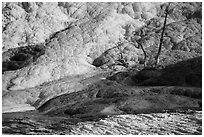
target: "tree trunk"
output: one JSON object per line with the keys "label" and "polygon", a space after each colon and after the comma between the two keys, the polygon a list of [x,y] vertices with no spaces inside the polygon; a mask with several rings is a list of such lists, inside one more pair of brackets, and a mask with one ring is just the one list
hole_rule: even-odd
{"label": "tree trunk", "polygon": [[159,47],[158,52],[155,59],[156,60],[155,64],[155,68],[159,62],[159,56],[161,52],[161,49],[163,40],[164,34],[166,23],[168,12],[170,6],[170,2],[167,8],[166,6],[165,13],[166,11],[165,16],[165,18],[162,32],[160,40],[160,44]]}

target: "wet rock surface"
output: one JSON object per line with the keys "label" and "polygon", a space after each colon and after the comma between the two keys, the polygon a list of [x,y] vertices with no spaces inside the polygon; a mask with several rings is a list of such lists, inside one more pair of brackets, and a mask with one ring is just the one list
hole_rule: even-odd
{"label": "wet rock surface", "polygon": [[[94,134],[109,135],[107,134],[122,135],[181,135],[190,134],[195,135],[202,134],[201,131],[201,122],[200,118],[201,116],[200,112],[197,112],[193,114],[188,115],[190,114],[174,113],[155,113],[149,114],[127,115],[121,115],[115,116],[101,120],[98,122],[90,122],[80,123],[75,127],[72,129],[70,134]],[[192,125],[196,125],[195,127]]]}
{"label": "wet rock surface", "polygon": [[155,113],[147,114],[125,115],[118,115],[102,119],[98,121],[94,121],[80,122],[79,120],[76,125],[77,119],[70,120],[69,118],[55,117],[49,117],[36,115],[35,113],[27,113],[27,116],[20,114],[16,114],[12,116],[9,114],[3,114],[4,119],[3,120],[2,130],[4,134],[15,134],[38,135],[51,135],[55,134],[62,135],[106,135],[202,135],[202,111],[197,111],[187,110],[189,111],[181,112]]}

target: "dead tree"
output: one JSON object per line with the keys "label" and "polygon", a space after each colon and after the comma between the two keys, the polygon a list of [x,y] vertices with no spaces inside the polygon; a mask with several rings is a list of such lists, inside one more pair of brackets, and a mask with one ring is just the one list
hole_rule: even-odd
{"label": "dead tree", "polygon": [[[129,43],[135,46],[136,48],[141,48],[143,52],[144,56],[144,64],[143,62],[145,68],[146,66],[146,62],[147,56],[146,51],[145,51],[143,46],[142,43],[142,42],[146,35],[145,36],[145,32],[142,28],[140,31],[141,31],[141,36],[140,34],[141,38],[138,40],[136,40],[134,36],[136,35],[132,33],[134,35],[129,36],[130,40],[131,39],[130,41],[127,37],[126,39]],[[137,46],[138,43],[138,47]],[[135,31],[134,32],[135,34]]]}
{"label": "dead tree", "polygon": [[144,69],[146,67],[146,63],[147,55],[142,44],[143,43],[138,42],[139,48],[140,46],[142,50],[144,55]]}
{"label": "dead tree", "polygon": [[160,44],[159,47],[158,52],[155,59],[156,60],[155,64],[155,68],[156,67],[159,61],[159,56],[161,52],[162,45],[164,34],[166,23],[167,17],[169,12],[170,2],[169,5],[166,7],[165,12],[165,18],[162,32],[160,40]]}
{"label": "dead tree", "polygon": [[[142,50],[144,55],[144,67],[146,67],[146,61],[147,55],[142,44],[140,42],[142,41],[138,41],[137,43],[139,46],[139,48],[140,46]],[[138,48],[136,44],[136,42],[128,42],[133,45],[137,48]]]}

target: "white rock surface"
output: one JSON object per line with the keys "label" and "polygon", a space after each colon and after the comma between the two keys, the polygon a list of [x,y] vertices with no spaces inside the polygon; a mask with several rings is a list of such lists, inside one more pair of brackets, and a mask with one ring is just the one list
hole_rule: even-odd
{"label": "white rock surface", "polygon": [[[61,87],[54,90],[42,91],[36,88],[37,87],[50,82],[51,85],[53,81],[61,80],[66,77],[77,77],[78,75],[87,76],[98,71],[98,69],[92,63],[97,59],[102,60],[102,65],[106,63],[114,63],[119,58],[118,53],[121,51],[115,47],[122,41],[122,42],[126,41],[127,43],[123,43],[123,50],[125,61],[130,62],[131,67],[136,65],[134,63],[139,63],[139,57],[142,53],[141,49],[136,48],[133,44],[129,43],[125,40],[127,36],[135,31],[139,31],[151,18],[156,17],[162,12],[160,6],[162,3],[106,3],[74,3],[70,2],[54,3],[44,3],[40,2],[32,3],[15,3],[9,2],[2,5],[3,12],[2,19],[2,25],[3,29],[2,36],[2,41],[3,61],[15,61],[10,64],[21,64],[25,60],[12,60],[13,55],[22,53],[18,53],[19,47],[34,47],[34,45],[43,45],[45,52],[33,61],[32,56],[29,64],[25,65],[21,68],[5,71],[2,75],[2,84],[3,106],[9,106],[23,104],[33,104],[41,100],[46,101],[51,98],[70,91],[59,90]],[[195,49],[190,45],[189,51],[195,51],[201,47],[201,41],[199,27],[196,28],[197,23],[194,21],[196,23],[184,24],[188,27],[182,29],[186,33],[177,39],[173,40],[173,42],[189,44],[181,40],[184,36],[189,41],[196,41]],[[154,38],[143,41],[147,46],[156,44],[153,41],[158,39]],[[173,29],[174,25],[168,27],[169,30]],[[196,32],[195,33],[191,33],[195,27]],[[181,27],[183,23],[176,23]],[[184,46],[185,51],[189,49]],[[107,50],[108,54],[103,53]],[[195,40],[193,35],[197,36]],[[72,89],[72,91],[77,91],[76,89]],[[187,28],[193,28],[192,30]],[[182,49],[184,47],[178,47]],[[72,84],[66,87],[72,86]],[[40,96],[45,94],[45,96]]]}

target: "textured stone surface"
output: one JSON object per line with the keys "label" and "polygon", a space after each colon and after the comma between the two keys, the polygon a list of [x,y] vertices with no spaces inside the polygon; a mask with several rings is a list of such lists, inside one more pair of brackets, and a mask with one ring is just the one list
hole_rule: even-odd
{"label": "textured stone surface", "polygon": [[[51,4],[51,9],[48,2],[44,4],[40,4],[40,9],[36,10],[32,10],[28,13],[25,14],[30,17],[31,15],[35,17],[36,11],[40,14],[46,14],[39,19],[43,20],[47,17],[51,17],[53,16],[60,20],[73,17],[78,20],[70,26],[62,27],[59,30],[51,29],[55,32],[46,32],[46,30],[40,29],[42,32],[47,34],[46,36],[48,39],[45,45],[45,54],[38,59],[35,64],[29,66],[21,70],[9,72],[4,72],[7,74],[3,74],[3,79],[7,79],[7,75],[12,75],[13,79],[9,81],[5,81],[4,85],[8,88],[3,90],[16,90],[23,89],[36,86],[46,82],[58,79],[68,75],[82,74],[83,73],[89,72],[94,68],[91,64],[93,60],[101,54],[107,49],[113,47],[114,45],[125,32],[125,31],[122,27],[130,23],[134,23],[138,28],[143,24],[138,21],[136,21],[128,15],[122,14],[117,14],[112,8],[112,4],[100,3],[99,4],[93,3],[86,3],[82,7],[83,3],[75,3],[71,4],[71,7],[80,6],[80,10],[86,13],[84,16],[79,18],[77,12],[71,13],[71,11],[67,11],[72,15],[69,16],[62,13],[60,9],[56,3]],[[13,3],[7,3],[5,7],[3,8],[5,11],[4,15],[6,16],[6,12],[11,12],[8,8],[9,6],[13,6],[17,7],[22,10],[23,14],[25,12],[19,4]],[[8,42],[16,43],[11,46],[3,44],[7,49],[15,47],[19,46],[14,46],[19,41],[9,40],[3,38],[3,43],[9,44]],[[11,38],[11,34],[15,37],[18,37],[22,35],[12,33],[5,33],[11,29],[3,31],[3,36]],[[38,41],[33,43],[25,42],[25,44],[29,45],[38,44],[45,41],[46,37],[43,41]],[[49,25],[60,27],[59,25],[53,25],[50,22],[48,26],[46,26],[46,23],[42,23],[49,29]],[[20,19],[17,18],[14,22],[17,23]],[[50,15],[53,12],[58,15]],[[27,38],[31,41],[34,40],[31,38]],[[39,13],[41,7],[43,11]],[[33,23],[28,22],[31,26]],[[2,22],[10,22],[6,20]],[[10,87],[6,86],[8,85],[13,85]],[[33,4],[36,8],[36,4],[32,3]],[[9,25],[15,26],[14,25],[7,23]],[[67,6],[63,8],[66,10]],[[13,29],[17,31],[20,29]],[[52,33],[57,32],[56,35]],[[79,9],[74,9],[77,10],[79,13]],[[67,8],[70,10],[73,8]],[[58,16],[59,13],[62,16]],[[28,21],[22,21],[23,23]],[[56,20],[50,20],[54,22]],[[37,21],[33,24],[38,23]],[[63,31],[56,32],[60,30]],[[60,6],[61,8],[64,6]],[[9,17],[12,15],[8,15]]]}
{"label": "textured stone surface", "polygon": [[[6,61],[3,76],[3,91],[7,93],[14,94],[16,93],[12,93],[18,90],[23,90],[37,86],[47,82],[60,79],[66,76],[80,75],[83,74],[95,72],[95,67],[91,63],[105,51],[115,46],[123,37],[126,32],[125,26],[132,24],[136,30],[145,24],[138,19],[133,18],[127,14],[121,14],[126,8],[128,3],[3,3],[3,61]],[[40,45],[40,44],[44,46],[44,53],[32,60],[28,53],[21,55],[22,52],[19,47]],[[140,13],[143,8],[146,11],[150,9],[149,5],[156,8],[161,3],[145,3],[140,5],[141,6]],[[128,57],[127,61],[136,60],[137,62],[137,56],[133,55],[135,51],[131,51],[133,56]],[[20,57],[29,56],[30,60],[19,58],[13,62],[15,56]],[[131,8],[137,9],[137,6],[132,8],[133,3],[129,4]],[[119,11],[118,7],[122,7],[122,12]],[[156,15],[157,10],[154,8],[154,15]],[[128,50],[125,51],[128,55]],[[17,52],[12,52],[13,50]]]}
{"label": "textured stone surface", "polygon": [[7,117],[3,115],[5,118],[3,121],[2,130],[4,134],[15,134],[38,135],[51,135],[55,134],[62,135],[68,134],[69,135],[202,135],[202,111],[192,111],[190,110],[185,112],[163,113],[140,114],[134,115],[119,115],[102,119],[99,121],[94,121],[80,122],[74,126],[73,124],[76,120],[71,121],[69,118],[61,118],[59,117],[49,118],[45,116],[38,116],[31,113],[31,117],[28,113],[26,118],[20,114],[16,114],[16,118],[14,115],[12,120],[10,114],[7,114]]}
{"label": "textured stone surface", "polygon": [[53,33],[63,29],[66,27],[65,23],[70,21],[73,19],[63,14],[63,13],[57,5],[57,3],[41,3],[43,2],[35,3],[30,3],[26,2],[22,3],[15,3],[9,2],[3,4],[3,14],[2,19],[3,35],[3,49],[1,50],[5,51],[11,48],[37,44],[45,42],[45,38],[46,39]]}
{"label": "textured stone surface", "polygon": [[149,114],[127,115],[120,115],[104,119],[97,122],[88,122],[80,123],[76,126],[71,129],[70,133],[66,133],[69,134],[84,134],[111,135],[188,135],[193,134],[195,135],[202,134],[201,129],[202,129],[201,122],[202,122],[201,117],[201,112],[198,112],[194,114],[190,114],[174,113],[155,113]]}
{"label": "textured stone surface", "polygon": [[[33,3],[23,2],[7,3],[2,3],[2,76],[2,99],[3,113],[9,112],[33,110],[38,109],[39,111],[26,118],[26,113],[20,113],[17,117],[22,115],[22,119],[15,118],[15,113],[10,113],[9,117],[4,117],[4,133],[21,134],[116,134],[201,134],[200,112],[193,113],[193,116],[172,113],[167,114],[159,113],[145,114],[137,115],[139,113],[163,111],[165,109],[175,110],[181,108],[185,110],[190,107],[193,109],[200,109],[202,105],[201,93],[202,94],[201,80],[202,73],[201,69],[202,43],[202,3],[171,3],[171,5],[167,21],[159,64],[159,71],[149,71],[146,76],[135,80],[131,77],[142,73],[142,71],[137,72],[143,68],[144,59],[144,55],[140,45],[142,45],[147,54],[147,65],[150,66],[154,63],[159,43],[163,25],[164,17],[164,11],[168,3],[139,2],[129,3],[124,2],[104,3],[85,2],[87,3],[68,2],[48,3],[37,2]],[[113,126],[114,130],[110,131],[101,119],[110,115],[125,114],[136,114],[134,115],[115,116],[105,119],[106,124],[108,120]],[[161,122],[157,122],[154,118],[150,120],[138,122],[143,117],[163,117]],[[59,121],[64,121],[67,117],[72,121],[77,121],[71,130],[70,123],[64,123],[66,127]],[[170,122],[175,119],[183,124],[188,130],[181,128],[177,128],[176,121]],[[135,122],[142,127],[135,128],[130,125],[126,126],[129,121]],[[41,122],[32,121],[33,117],[41,120]],[[53,124],[50,116],[57,118]],[[183,123],[183,119],[192,119],[188,121]],[[100,125],[93,129],[93,124]],[[88,121],[96,119],[96,123]],[[158,126],[152,128],[151,123]],[[193,57],[196,61],[190,61]],[[85,120],[85,123],[77,123]],[[160,123],[163,128],[159,128]],[[194,124],[195,121],[199,122]]]}

